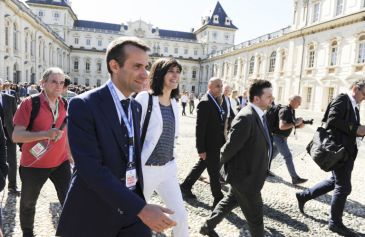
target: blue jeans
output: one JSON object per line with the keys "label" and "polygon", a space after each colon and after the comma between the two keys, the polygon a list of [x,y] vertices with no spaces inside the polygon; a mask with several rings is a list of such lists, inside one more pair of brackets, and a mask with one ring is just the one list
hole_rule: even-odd
{"label": "blue jeans", "polygon": [[321,182],[310,188],[305,190],[299,194],[304,201],[308,201],[315,198],[334,190],[332,195],[330,217],[329,222],[330,224],[341,225],[343,213],[347,197],[351,192],[352,188],[351,183],[351,176],[354,164],[354,159],[350,158],[340,167],[332,171],[332,176],[328,179]]}
{"label": "blue jeans", "polygon": [[286,163],[287,168],[291,177],[293,178],[297,178],[299,177],[298,174],[297,174],[294,166],[292,154],[289,149],[287,141],[287,137],[286,137],[279,135],[273,134],[273,142],[274,142],[272,159],[274,159],[277,155],[279,153],[283,156]]}

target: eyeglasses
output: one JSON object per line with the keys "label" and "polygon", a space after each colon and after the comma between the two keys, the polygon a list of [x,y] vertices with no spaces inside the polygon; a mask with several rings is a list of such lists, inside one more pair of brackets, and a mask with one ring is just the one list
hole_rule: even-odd
{"label": "eyeglasses", "polygon": [[64,86],[65,82],[66,81],[59,81],[59,82],[55,80],[50,80],[50,83],[54,85],[57,85]]}

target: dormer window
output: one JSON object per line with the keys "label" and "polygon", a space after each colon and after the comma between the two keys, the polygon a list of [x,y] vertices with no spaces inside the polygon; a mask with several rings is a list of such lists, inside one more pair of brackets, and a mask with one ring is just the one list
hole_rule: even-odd
{"label": "dormer window", "polygon": [[39,11],[38,14],[39,17],[43,17],[44,16],[44,12],[43,11]]}
{"label": "dormer window", "polygon": [[225,25],[230,25],[231,23],[231,21],[229,17],[226,17]]}
{"label": "dormer window", "polygon": [[219,19],[218,15],[214,15],[213,18],[213,23],[219,23]]}

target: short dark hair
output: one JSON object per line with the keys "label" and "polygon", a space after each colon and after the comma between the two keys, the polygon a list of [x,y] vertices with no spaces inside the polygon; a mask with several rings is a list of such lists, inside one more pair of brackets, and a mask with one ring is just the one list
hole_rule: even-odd
{"label": "short dark hair", "polygon": [[111,42],[108,46],[106,52],[106,58],[107,68],[109,73],[112,74],[112,72],[110,68],[109,63],[111,60],[116,60],[121,68],[122,66],[123,68],[124,63],[127,58],[127,56],[124,49],[126,45],[131,45],[141,49],[145,51],[146,52],[150,50],[149,46],[143,41],[141,39],[134,37],[119,37]]}
{"label": "short dark hair", "polygon": [[63,80],[65,80],[64,85],[64,87],[68,87],[71,83],[71,80],[70,75],[69,77],[66,73],[65,75],[65,79]]}
{"label": "short dark hair", "polygon": [[[182,67],[181,65],[176,59],[172,58],[160,58],[154,63],[153,64],[149,74],[150,82],[150,87],[152,91],[152,95],[158,96],[163,94],[163,92],[164,78],[167,73],[169,69],[176,67],[180,70],[181,73]],[[178,88],[172,90],[170,97],[171,98],[176,98],[179,94],[179,87],[176,87]]]}
{"label": "short dark hair", "polygon": [[272,86],[270,82],[266,80],[254,80],[249,89],[249,101],[252,102],[254,101],[254,96],[258,96],[259,97],[263,94],[263,90],[266,88],[272,88]]}

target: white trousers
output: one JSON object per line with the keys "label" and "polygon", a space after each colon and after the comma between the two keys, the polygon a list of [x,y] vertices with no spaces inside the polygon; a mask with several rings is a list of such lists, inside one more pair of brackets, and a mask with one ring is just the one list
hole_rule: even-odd
{"label": "white trousers", "polygon": [[177,169],[176,165],[175,160],[169,162],[163,166],[143,166],[143,172],[144,194],[147,202],[149,201],[154,191],[158,193],[164,203],[165,203],[166,207],[175,212],[171,217],[177,224],[173,229],[173,237],[189,237],[188,228],[188,216],[184,204],[180,188],[176,174],[177,174]]}

